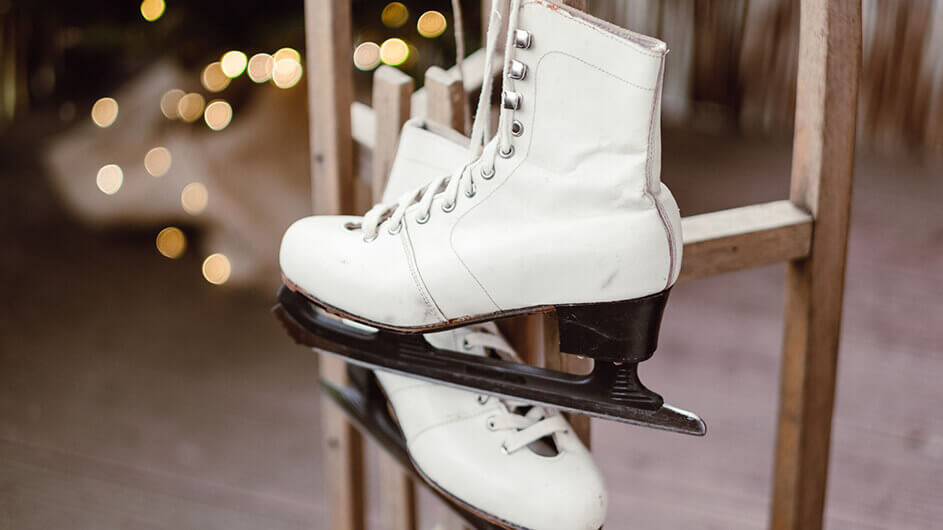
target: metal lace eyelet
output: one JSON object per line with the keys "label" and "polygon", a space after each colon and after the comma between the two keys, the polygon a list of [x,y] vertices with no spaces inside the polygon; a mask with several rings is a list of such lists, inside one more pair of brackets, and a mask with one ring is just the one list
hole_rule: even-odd
{"label": "metal lace eyelet", "polygon": [[484,164],[482,165],[479,172],[482,178],[486,180],[490,180],[495,174],[495,169],[492,165],[491,169],[486,171]]}
{"label": "metal lace eyelet", "polygon": [[494,417],[489,417],[486,422],[488,429],[493,431],[496,427],[496,423],[494,419]]}
{"label": "metal lace eyelet", "polygon": [[531,47],[532,43],[532,35],[528,32],[519,28],[514,31],[514,35],[513,42],[515,47],[521,49],[526,49]]}
{"label": "metal lace eyelet", "polygon": [[456,205],[455,201],[451,203],[445,202],[441,205],[441,210],[446,213],[453,211]]}
{"label": "metal lace eyelet", "polygon": [[502,443],[501,448],[503,454],[505,455],[509,455],[510,453],[510,452],[505,443]]}
{"label": "metal lace eyelet", "polygon": [[515,151],[513,145],[509,145],[509,146],[507,151],[503,150],[499,150],[499,155],[503,158],[507,159],[512,157],[513,156]]}
{"label": "metal lace eyelet", "polygon": [[526,64],[516,60],[511,60],[508,67],[508,77],[515,80],[523,80],[525,77],[527,72],[527,68]]}
{"label": "metal lace eyelet", "polygon": [[470,190],[466,190],[464,193],[466,197],[471,198],[473,198],[477,192],[476,187],[472,183]]}
{"label": "metal lace eyelet", "polygon": [[[401,231],[402,227],[402,222],[396,224],[389,227],[388,232],[391,235],[396,235]],[[376,237],[375,235],[374,240]]]}
{"label": "metal lace eyelet", "polygon": [[418,215],[415,219],[415,220],[417,224],[424,224],[429,221],[430,217],[431,217],[429,213],[427,212],[424,216],[420,217]]}
{"label": "metal lace eyelet", "polygon": [[372,237],[368,238],[363,238],[363,242],[368,243],[372,242],[378,238],[379,233],[375,233]]}
{"label": "metal lace eyelet", "polygon": [[490,397],[480,394],[477,397],[477,402],[481,405],[483,405],[487,403]]}
{"label": "metal lace eyelet", "polygon": [[516,137],[520,137],[523,133],[524,129],[523,124],[517,120],[513,120],[511,127],[511,134]]}
{"label": "metal lace eyelet", "polygon": [[462,342],[462,348],[468,351],[470,351],[473,347],[466,337]]}
{"label": "metal lace eyelet", "polygon": [[519,110],[521,105],[522,97],[520,93],[512,91],[502,91],[502,104],[503,108],[510,110]]}

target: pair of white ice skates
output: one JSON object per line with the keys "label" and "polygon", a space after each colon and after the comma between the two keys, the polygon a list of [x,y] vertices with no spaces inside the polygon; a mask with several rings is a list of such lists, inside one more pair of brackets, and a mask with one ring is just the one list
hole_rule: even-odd
{"label": "pair of white ice skates", "polygon": [[[279,294],[281,316],[300,341],[360,364],[476,390],[481,394],[383,372],[377,373],[418,471],[437,488],[490,519],[512,528],[599,528],[605,517],[606,493],[598,470],[562,415],[520,402],[550,405],[674,431],[703,435],[704,425],[696,416],[668,405],[638,381],[636,366],[654,353],[664,302],[680,271],[682,242],[678,206],[660,179],[660,99],[666,44],[547,1],[513,0],[506,20],[496,12],[489,27],[488,50],[493,52],[501,26],[508,27],[498,134],[489,140],[490,82],[486,75],[472,136],[472,150],[412,121],[404,130],[384,201],[364,216],[315,216],[296,221],[283,236],[280,261],[286,285]],[[557,312],[562,350],[595,359],[593,375],[571,376],[514,364],[515,354],[490,321],[505,316],[549,311]]]}

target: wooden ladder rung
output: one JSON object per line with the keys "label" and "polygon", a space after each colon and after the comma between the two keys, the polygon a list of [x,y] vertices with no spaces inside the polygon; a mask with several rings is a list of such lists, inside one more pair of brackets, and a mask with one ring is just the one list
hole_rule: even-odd
{"label": "wooden ladder rung", "polygon": [[808,256],[810,250],[813,220],[812,216],[788,200],[781,200],[690,216],[682,219],[682,229],[684,244],[682,267],[680,279],[687,280],[787,261]]}

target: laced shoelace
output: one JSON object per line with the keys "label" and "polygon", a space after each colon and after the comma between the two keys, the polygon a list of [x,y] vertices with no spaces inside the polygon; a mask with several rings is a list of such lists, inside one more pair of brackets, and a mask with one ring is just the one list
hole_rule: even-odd
{"label": "laced shoelace", "polygon": [[[569,430],[569,426],[563,416],[556,412],[551,414],[544,408],[515,400],[494,398],[499,403],[498,412],[487,417],[486,424],[491,431],[511,431],[502,444],[502,449],[506,454],[510,454],[532,444],[545,437]],[[494,350],[500,357],[510,360],[519,360],[514,350],[509,350],[506,343],[487,329],[475,326],[463,338],[463,348],[469,350],[479,347]],[[484,395],[477,395],[478,403],[483,405],[494,399]]]}
{"label": "laced shoelace", "polygon": [[[477,159],[464,164],[452,173],[435,179],[425,186],[404,194],[393,204],[377,204],[364,215],[359,227],[362,231],[364,241],[369,242],[377,238],[381,224],[387,224],[390,234],[396,234],[401,230],[407,209],[418,202],[416,222],[422,224],[430,219],[432,204],[436,196],[442,195],[445,199],[441,208],[446,213],[453,210],[459,198],[459,190],[469,199],[476,194],[476,178],[489,179],[495,175],[495,163],[498,156],[509,157],[513,155],[512,137],[519,129],[520,125],[513,120],[513,114],[520,106],[521,95],[514,90],[515,79],[522,79],[527,67],[511,58],[513,47],[524,48],[529,46],[530,34],[517,31],[517,19],[521,0],[511,0],[510,11],[507,17],[507,30],[503,74],[504,91],[502,98],[497,135],[490,139],[490,104],[493,86],[492,67],[498,39],[502,29],[502,2],[493,2],[486,39],[484,78],[472,131],[469,152],[480,153]],[[461,34],[460,24],[456,24],[457,40]],[[459,1],[455,0],[452,4],[460,9]],[[358,227],[351,224],[350,229]]]}

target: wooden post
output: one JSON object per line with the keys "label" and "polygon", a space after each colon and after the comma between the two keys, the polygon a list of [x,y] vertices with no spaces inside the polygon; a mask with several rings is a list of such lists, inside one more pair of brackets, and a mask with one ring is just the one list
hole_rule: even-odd
{"label": "wooden post", "polygon": [[[353,93],[349,44],[351,40],[350,3],[327,0],[305,0],[306,58],[308,80],[310,150],[314,212],[320,214],[351,213],[353,209],[353,142],[351,134],[350,111]],[[362,530],[365,526],[365,511],[363,477],[363,443],[359,432],[345,420],[342,412],[326,399],[323,408],[322,425],[324,441],[323,462],[331,516],[330,528],[334,530]],[[322,355],[320,362],[320,376],[339,384],[346,384],[345,364],[337,358]]]}
{"label": "wooden post", "polygon": [[425,85],[427,96],[427,117],[432,121],[449,127],[464,134],[465,118],[464,114],[466,94],[461,82],[457,76],[437,66],[432,66],[426,71],[425,80]]}
{"label": "wooden post", "polygon": [[374,202],[378,202],[383,195],[398,145],[399,137],[403,124],[409,119],[411,98],[414,86],[412,78],[398,69],[384,65],[376,70],[373,77],[373,106],[376,118],[376,138],[373,152],[372,193]]}
{"label": "wooden post", "polygon": [[772,529],[820,529],[823,523],[845,267],[850,200],[854,166],[858,74],[861,55],[861,0],[803,0],[801,6],[798,78],[791,200],[811,213],[814,219],[810,256],[789,262],[785,306],[786,322],[781,379],[780,402],[771,523]]}
{"label": "wooden post", "polygon": [[[411,99],[414,84],[412,78],[394,67],[382,66],[374,72],[372,93],[376,127],[375,146],[373,153],[372,194],[375,201],[379,201],[383,194],[396,153],[402,126],[409,119]],[[418,527],[415,483],[408,473],[386,451],[380,451],[379,462],[381,512],[390,530],[412,530]]]}

